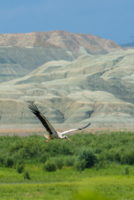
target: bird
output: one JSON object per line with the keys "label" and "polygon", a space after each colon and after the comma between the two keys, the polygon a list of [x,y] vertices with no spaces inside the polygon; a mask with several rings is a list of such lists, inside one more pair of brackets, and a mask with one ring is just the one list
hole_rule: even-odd
{"label": "bird", "polygon": [[65,135],[64,134],[68,133],[73,131],[80,130],[87,128],[89,126],[90,126],[91,123],[90,123],[84,127],[75,129],[73,129],[61,132],[56,131],[46,117],[42,115],[40,111],[38,109],[34,102],[30,102],[28,106],[29,108],[32,112],[32,113],[36,115],[36,116],[41,122],[47,131],[48,131],[49,135],[48,134],[44,134],[45,138],[49,139],[45,141],[48,142],[53,139],[66,139],[70,142],[72,141]]}

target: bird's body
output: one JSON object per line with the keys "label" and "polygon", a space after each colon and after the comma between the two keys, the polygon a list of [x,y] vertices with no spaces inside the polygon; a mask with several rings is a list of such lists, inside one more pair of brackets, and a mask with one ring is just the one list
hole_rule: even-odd
{"label": "bird's body", "polygon": [[30,103],[29,106],[29,107],[31,110],[38,118],[49,133],[49,136],[48,134],[44,134],[44,136],[49,140],[45,141],[48,142],[53,139],[57,138],[58,139],[66,139],[71,142],[67,136],[62,136],[66,133],[71,132],[77,130],[81,130],[87,128],[90,124],[90,123],[86,126],[81,128],[68,130],[69,131],[60,132],[56,131],[45,116],[42,115],[40,111],[39,111],[37,107],[34,103]]}

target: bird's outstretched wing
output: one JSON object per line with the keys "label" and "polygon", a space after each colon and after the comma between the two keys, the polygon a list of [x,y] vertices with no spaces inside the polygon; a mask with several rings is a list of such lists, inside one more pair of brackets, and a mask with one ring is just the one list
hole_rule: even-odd
{"label": "bird's outstretched wing", "polygon": [[67,133],[70,132],[77,130],[81,130],[86,128],[92,123],[90,123],[84,127],[75,129],[68,130],[60,133],[62,134],[62,135]]}
{"label": "bird's outstretched wing", "polygon": [[29,108],[38,118],[49,133],[50,135],[55,134],[53,135],[57,135],[57,133],[53,127],[47,119],[47,118],[42,115],[35,104],[33,102],[31,103],[30,103],[28,107],[29,107]]}

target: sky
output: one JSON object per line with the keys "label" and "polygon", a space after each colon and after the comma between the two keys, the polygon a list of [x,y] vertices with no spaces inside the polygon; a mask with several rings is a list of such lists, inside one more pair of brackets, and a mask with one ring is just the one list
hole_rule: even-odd
{"label": "sky", "polygon": [[73,33],[77,33],[92,34],[100,37],[106,39],[110,39],[114,41],[119,44],[124,44],[129,43],[134,41],[134,26],[133,22],[134,18],[134,0],[65,0],[67,1],[61,0],[0,0],[0,33],[26,33],[34,31],[45,31],[62,30],[67,31]]}

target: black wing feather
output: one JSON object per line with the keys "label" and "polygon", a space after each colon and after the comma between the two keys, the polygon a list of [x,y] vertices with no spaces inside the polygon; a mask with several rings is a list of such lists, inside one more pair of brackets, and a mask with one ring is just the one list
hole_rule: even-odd
{"label": "black wing feather", "polygon": [[46,129],[50,134],[51,136],[53,133],[54,130],[56,132],[50,123],[47,119],[47,118],[42,115],[35,104],[34,103],[30,103],[28,107],[29,107],[29,108],[38,118]]}
{"label": "black wing feather", "polygon": [[81,130],[86,128],[92,123],[90,123],[84,127],[80,128],[76,129],[78,130]]}

